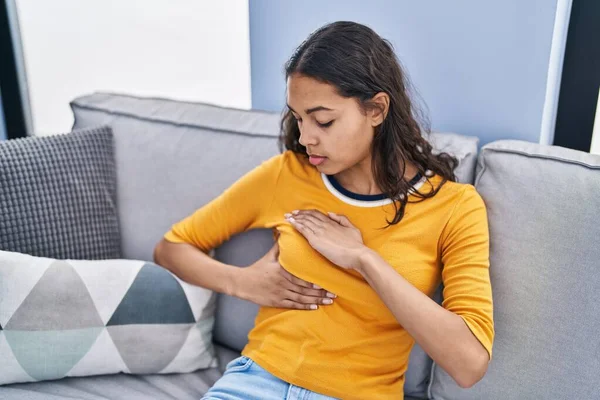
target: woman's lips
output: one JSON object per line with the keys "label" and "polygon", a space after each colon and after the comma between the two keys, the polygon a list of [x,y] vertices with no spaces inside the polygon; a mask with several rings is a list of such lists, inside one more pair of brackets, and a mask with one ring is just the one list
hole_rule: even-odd
{"label": "woman's lips", "polygon": [[313,165],[317,166],[322,164],[327,159],[326,157],[310,155],[309,158],[309,162]]}

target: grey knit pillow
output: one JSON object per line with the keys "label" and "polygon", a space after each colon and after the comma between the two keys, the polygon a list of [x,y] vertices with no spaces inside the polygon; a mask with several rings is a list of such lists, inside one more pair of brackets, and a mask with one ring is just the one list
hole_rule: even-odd
{"label": "grey knit pillow", "polygon": [[80,130],[65,134],[42,137],[31,137],[0,142],[0,250],[19,252],[35,256],[62,259],[85,259],[89,260],[121,258],[120,239],[116,199],[116,175],[112,131],[107,126],[93,129]]}

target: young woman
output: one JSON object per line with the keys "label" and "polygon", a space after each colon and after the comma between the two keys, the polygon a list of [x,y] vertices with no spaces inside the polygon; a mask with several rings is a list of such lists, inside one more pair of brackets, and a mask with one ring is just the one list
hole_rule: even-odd
{"label": "young woman", "polygon": [[[228,364],[225,374],[203,398],[208,399],[328,399],[401,399],[410,352],[415,341],[462,387],[470,387],[484,376],[491,356],[494,336],[492,298],[489,276],[489,236],[485,204],[472,185],[455,182],[456,159],[445,153],[434,155],[419,126],[407,90],[405,77],[390,44],[365,25],[339,21],[320,28],[301,44],[286,65],[287,109],[282,121],[282,142],[286,150],[249,172],[214,200],[175,225],[155,248],[155,261],[188,282],[262,305],[241,357]],[[236,233],[255,228],[273,228],[278,242],[263,258],[245,269],[224,265],[206,254]],[[444,286],[442,306],[430,299],[441,282]]]}

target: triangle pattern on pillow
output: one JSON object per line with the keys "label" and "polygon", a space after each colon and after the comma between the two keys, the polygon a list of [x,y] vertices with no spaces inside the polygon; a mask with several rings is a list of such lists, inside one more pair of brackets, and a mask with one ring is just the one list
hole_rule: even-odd
{"label": "triangle pattern on pillow", "polygon": [[67,374],[67,376],[86,376],[104,374],[112,374],[121,372],[128,373],[129,371],[126,366],[107,329],[104,328],[90,349]]}
{"label": "triangle pattern on pillow", "polygon": [[45,331],[79,329],[104,326],[87,289],[81,278],[68,262],[58,259],[51,264],[17,309],[4,327],[4,331]]}
{"label": "triangle pattern on pillow", "polygon": [[[35,257],[30,255],[13,252],[4,251],[0,251],[0,271],[1,275],[0,284],[0,323],[5,331],[6,325],[20,305],[39,281],[49,267],[55,260],[47,258]],[[22,272],[26,267],[27,273]]]}
{"label": "triangle pattern on pillow", "polygon": [[5,337],[15,357],[23,369],[32,377],[38,380],[46,380],[59,379],[65,377],[68,371],[72,369],[89,350],[102,330],[102,327],[90,327],[92,328],[75,329],[60,331],[60,335],[55,331],[18,331],[4,330]]}
{"label": "triangle pattern on pillow", "polygon": [[32,377],[22,368],[9,345],[3,332],[0,332],[0,355],[2,355],[2,361],[0,364],[0,385],[17,382],[29,382],[36,380]]}
{"label": "triangle pattern on pillow", "polygon": [[69,260],[69,262],[74,268],[85,284],[104,324],[106,324],[114,313],[120,303],[135,279],[140,269],[145,263],[144,261],[115,259],[113,260]]}
{"label": "triangle pattern on pillow", "polygon": [[[107,330],[131,374],[140,374],[155,373],[162,370],[170,364],[183,346],[194,324],[158,324],[148,325],[137,324],[126,326],[120,325],[108,326]],[[160,349],[160,351],[149,351],[149,349]]]}
{"label": "triangle pattern on pillow", "polygon": [[160,373],[189,372],[195,371],[202,368],[216,367],[216,357],[211,343],[214,318],[209,318],[198,323],[191,329],[185,342],[182,346],[177,355]]}
{"label": "triangle pattern on pillow", "polygon": [[182,280],[178,280],[184,291],[194,315],[195,321],[198,321],[207,317],[214,316],[216,308],[217,293],[202,287],[188,283]]}
{"label": "triangle pattern on pillow", "polygon": [[151,263],[146,263],[139,271],[136,277],[112,316],[106,326],[138,324],[178,324],[195,323],[195,319],[185,293],[178,281],[166,269]]}

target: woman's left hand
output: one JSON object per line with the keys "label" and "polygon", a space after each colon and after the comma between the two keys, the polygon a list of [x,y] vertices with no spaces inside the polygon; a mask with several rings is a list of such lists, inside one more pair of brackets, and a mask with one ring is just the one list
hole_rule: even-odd
{"label": "woman's left hand", "polygon": [[285,218],[298,231],[306,238],[312,247],[329,260],[340,267],[348,269],[356,269],[360,268],[360,256],[366,248],[363,242],[361,232],[349,221],[347,217],[333,213],[324,214],[317,210],[296,210],[289,214],[285,214]]}

